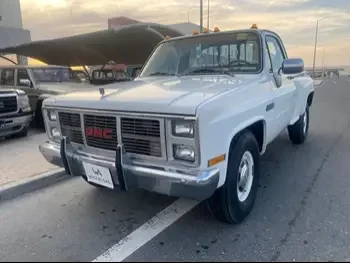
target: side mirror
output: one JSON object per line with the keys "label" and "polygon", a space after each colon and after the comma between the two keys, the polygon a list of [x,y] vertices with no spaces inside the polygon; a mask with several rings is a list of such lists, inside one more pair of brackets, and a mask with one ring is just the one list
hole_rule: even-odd
{"label": "side mirror", "polygon": [[299,74],[303,72],[304,72],[304,62],[302,59],[298,58],[293,58],[295,59],[287,59],[283,61],[281,69],[283,74],[287,74],[285,75],[292,74]]}
{"label": "side mirror", "polygon": [[25,85],[29,87],[32,87],[32,82],[28,79],[20,79],[19,83],[22,85]]}

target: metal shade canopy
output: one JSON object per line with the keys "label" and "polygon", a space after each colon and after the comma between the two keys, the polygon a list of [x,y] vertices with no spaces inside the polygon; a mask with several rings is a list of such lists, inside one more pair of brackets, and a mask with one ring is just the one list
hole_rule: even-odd
{"label": "metal shade canopy", "polygon": [[0,54],[14,54],[33,58],[50,65],[81,66],[102,65],[112,61],[118,64],[143,64],[156,46],[161,41],[167,36],[175,37],[184,35],[178,31],[164,25],[153,23],[138,23],[114,29],[105,30],[68,37],[39,41],[35,41],[25,44],[0,49]]}

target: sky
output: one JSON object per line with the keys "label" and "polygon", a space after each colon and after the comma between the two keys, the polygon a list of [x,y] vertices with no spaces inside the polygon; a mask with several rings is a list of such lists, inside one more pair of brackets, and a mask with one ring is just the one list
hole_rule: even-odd
{"label": "sky", "polygon": [[[316,65],[322,65],[323,49],[325,64],[331,66],[350,65],[350,0],[210,0],[210,28],[219,27],[221,31],[225,30],[249,28],[255,22],[259,28],[268,29],[274,31],[280,35],[287,49],[289,57],[299,57],[303,58],[307,66],[311,66],[313,62],[313,55],[315,40],[316,21],[325,17],[329,17],[319,22],[319,33],[317,51]],[[152,22],[164,24],[188,22],[188,13],[191,22],[199,24],[199,1],[177,0],[43,0],[21,0],[23,24],[25,28],[31,30],[32,40],[48,39],[96,31],[107,28],[107,18],[119,16],[124,16],[144,22]],[[204,25],[207,24],[207,0],[203,0],[204,6]]]}

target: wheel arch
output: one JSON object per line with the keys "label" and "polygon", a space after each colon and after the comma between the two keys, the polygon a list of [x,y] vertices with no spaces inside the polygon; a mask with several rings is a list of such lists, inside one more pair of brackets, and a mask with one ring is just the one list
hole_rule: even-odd
{"label": "wheel arch", "polygon": [[229,138],[228,148],[227,151],[227,155],[229,155],[232,148],[239,135],[246,131],[251,131],[255,137],[257,141],[259,146],[260,154],[264,153],[266,149],[266,122],[263,117],[258,117],[251,119],[242,123],[236,127],[230,135]]}
{"label": "wheel arch", "polygon": [[307,105],[310,107],[312,105],[314,96],[314,91],[310,92],[307,98]]}

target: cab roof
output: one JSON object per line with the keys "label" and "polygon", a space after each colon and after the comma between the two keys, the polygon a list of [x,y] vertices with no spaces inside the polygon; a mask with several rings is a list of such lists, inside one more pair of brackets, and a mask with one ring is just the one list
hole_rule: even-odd
{"label": "cab roof", "polygon": [[278,34],[272,31],[264,29],[240,29],[236,30],[232,30],[215,32],[197,33],[197,34],[181,36],[172,38],[168,38],[163,41],[163,42],[167,42],[179,40],[186,39],[196,38],[207,37],[211,36],[212,37],[220,35],[226,35],[236,33],[247,33],[251,32],[253,33],[257,33],[261,35],[265,33],[269,33],[271,34],[278,35]]}

